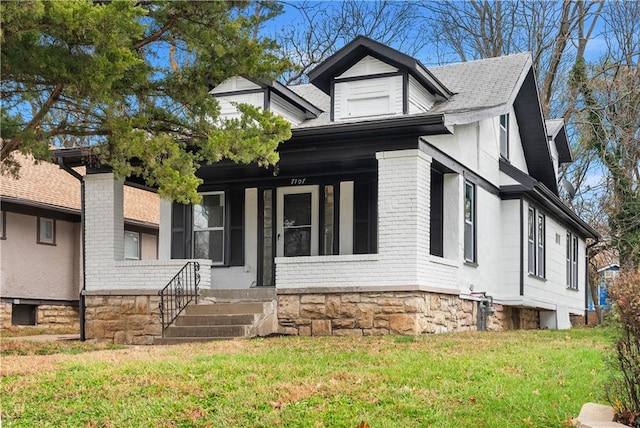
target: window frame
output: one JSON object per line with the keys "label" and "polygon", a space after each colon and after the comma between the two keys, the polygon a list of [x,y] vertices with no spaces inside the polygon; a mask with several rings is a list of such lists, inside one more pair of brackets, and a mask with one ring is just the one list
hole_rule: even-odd
{"label": "window frame", "polygon": [[[546,216],[541,210],[529,205],[527,220],[527,237],[528,273],[533,276],[546,280]],[[533,230],[533,237],[531,233]]]}
{"label": "window frame", "polygon": [[205,192],[201,193],[201,197],[216,195],[220,195],[222,204],[222,225],[218,226],[203,228],[197,228],[195,221],[195,210],[196,206],[201,204],[193,204],[192,209],[192,218],[193,224],[191,233],[192,235],[192,254],[194,258],[197,258],[196,253],[196,232],[203,232],[222,231],[221,255],[222,259],[221,261],[215,261],[211,259],[213,266],[226,266],[228,256],[226,249],[226,242],[228,233],[227,226],[227,211],[226,191],[213,191],[211,192]]}
{"label": "window frame", "polygon": [[[510,145],[509,142],[509,126],[510,116],[507,112],[507,114],[500,115],[499,120],[499,140],[500,156],[508,160],[509,158]],[[504,124],[502,123],[504,118]]]}
{"label": "window frame", "polygon": [[[463,250],[464,262],[472,264],[477,264],[477,211],[476,207],[477,203],[477,188],[475,184],[466,178],[464,183],[463,212],[464,229],[463,236]],[[467,218],[467,189],[471,188],[471,200],[469,204],[470,221]],[[470,225],[470,239],[471,247],[469,256],[468,258],[467,239],[467,225]]]}
{"label": "window frame", "polygon": [[[140,260],[142,259],[141,242],[141,233],[134,231],[129,230],[125,230],[124,233],[124,259],[127,260]],[[136,234],[137,238],[137,257],[127,257],[126,248],[127,250],[126,241],[127,234],[132,235]]]}
{"label": "window frame", "polygon": [[566,285],[568,289],[577,291],[579,290],[578,279],[578,272],[579,262],[578,264],[579,243],[577,235],[576,235],[568,231],[566,233]]}
{"label": "window frame", "polygon": [[[47,217],[37,216],[37,244],[41,245],[45,245],[56,246],[56,219]],[[46,221],[51,222],[51,226],[52,236],[50,239],[46,238],[44,240],[42,234],[44,229],[42,223]]]}
{"label": "window frame", "polygon": [[0,228],[1,226],[0,235],[0,240],[5,240],[7,239],[6,234],[6,211],[4,210],[0,210]]}

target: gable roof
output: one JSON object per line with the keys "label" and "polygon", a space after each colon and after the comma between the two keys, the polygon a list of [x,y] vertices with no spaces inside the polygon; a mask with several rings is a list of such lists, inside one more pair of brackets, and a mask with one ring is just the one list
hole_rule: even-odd
{"label": "gable roof", "polygon": [[[80,184],[78,180],[55,164],[48,162],[35,163],[32,157],[13,152],[14,157],[21,166],[18,179],[0,174],[0,193],[3,202],[10,202],[22,205],[42,208],[69,213],[80,214],[81,205]],[[124,190],[124,217],[130,223],[153,227],[159,225],[159,199],[156,193],[126,186]],[[79,174],[85,175],[85,167],[74,168]]]}
{"label": "gable roof", "polygon": [[547,136],[554,141],[557,149],[560,163],[572,162],[573,160],[568,141],[564,120],[562,119],[549,119],[545,121],[547,132]]}
{"label": "gable roof", "polygon": [[358,61],[368,55],[399,68],[406,70],[423,85],[433,93],[446,99],[453,95],[427,68],[414,58],[362,35],[359,35],[351,42],[339,50],[308,73],[309,81],[326,93],[330,94],[331,79],[354,65]]}
{"label": "gable roof", "polygon": [[[323,111],[307,99],[299,95],[288,87],[274,80],[256,79],[245,76],[240,76],[244,79],[256,85],[263,90],[268,90],[276,93],[301,109],[305,112],[307,119],[317,118]],[[210,89],[209,93],[214,95],[220,97],[246,92],[254,92],[256,89],[249,89],[229,92],[223,91],[218,91],[218,88],[224,84],[224,82],[216,87]]]}

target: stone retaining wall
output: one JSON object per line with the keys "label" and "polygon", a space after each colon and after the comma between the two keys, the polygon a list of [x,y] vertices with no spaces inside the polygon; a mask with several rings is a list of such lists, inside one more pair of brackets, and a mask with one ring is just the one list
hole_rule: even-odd
{"label": "stone retaining wall", "polygon": [[140,345],[152,344],[155,337],[161,336],[162,330],[158,305],[160,298],[156,295],[123,295],[112,294],[108,295],[94,295],[86,296],[86,310],[85,335],[87,339],[93,340]]}

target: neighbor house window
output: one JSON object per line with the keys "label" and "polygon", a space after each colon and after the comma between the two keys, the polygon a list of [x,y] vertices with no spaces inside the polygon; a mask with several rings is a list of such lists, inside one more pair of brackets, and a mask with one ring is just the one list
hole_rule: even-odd
{"label": "neighbor house window", "polygon": [[545,254],[546,250],[545,227],[545,215],[532,207],[529,207],[528,212],[528,270],[530,274],[545,278]]}
{"label": "neighbor house window", "polygon": [[37,243],[47,245],[56,245],[56,224],[55,219],[46,218],[42,217],[37,217],[37,234],[38,238]]}
{"label": "neighbor house window", "polygon": [[194,257],[200,259],[209,259],[215,264],[224,264],[224,246],[225,234],[224,230],[225,222],[225,198],[224,191],[202,195],[202,202],[193,206]]}
{"label": "neighbor house window", "polygon": [[140,234],[136,232],[128,231],[124,231],[124,258],[127,260],[140,260],[140,244],[141,246],[140,238]]}
{"label": "neighbor house window", "polygon": [[566,284],[568,288],[578,290],[578,237],[567,231],[566,238]]}
{"label": "neighbor house window", "polygon": [[464,253],[465,261],[475,263],[476,261],[476,189],[474,184],[468,181],[465,181],[464,212]]}
{"label": "neighbor house window", "polygon": [[509,157],[509,114],[505,114],[500,116],[500,152],[501,156],[508,160]]}
{"label": "neighbor house window", "polygon": [[6,239],[6,212],[4,211],[0,211],[0,239]]}

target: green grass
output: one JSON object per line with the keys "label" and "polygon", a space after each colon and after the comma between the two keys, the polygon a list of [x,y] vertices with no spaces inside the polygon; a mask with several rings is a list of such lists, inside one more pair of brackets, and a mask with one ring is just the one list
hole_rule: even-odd
{"label": "green grass", "polygon": [[[523,331],[496,333],[445,334],[408,339],[395,337],[369,338],[277,338],[164,347],[131,348],[98,353],[100,357],[67,356],[68,360],[48,371],[6,376],[2,380],[2,426],[225,427],[356,427],[363,421],[371,427],[564,427],[586,401],[602,401],[603,350],[611,343],[609,329],[577,329],[569,331]],[[30,356],[11,356],[29,365]]]}

